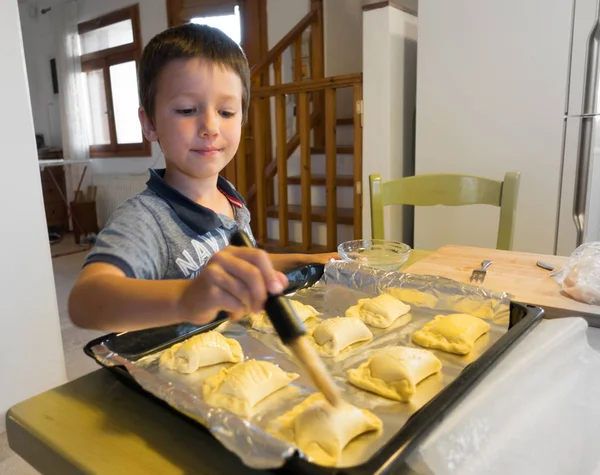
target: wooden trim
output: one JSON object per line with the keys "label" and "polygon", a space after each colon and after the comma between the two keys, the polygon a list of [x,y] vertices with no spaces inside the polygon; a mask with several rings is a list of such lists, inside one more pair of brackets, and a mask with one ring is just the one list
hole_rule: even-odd
{"label": "wooden trim", "polygon": [[286,111],[285,96],[277,96],[276,101],[275,121],[276,123],[276,161],[278,173],[278,192],[279,224],[279,240],[280,246],[285,247],[289,240],[288,203],[287,166],[288,155],[287,144]]}
{"label": "wooden trim", "polygon": [[267,218],[266,214],[267,202],[266,203],[267,193],[265,179],[265,167],[266,145],[264,141],[263,125],[262,120],[264,104],[265,100],[254,100],[252,106],[254,129],[254,154],[255,180],[257,192],[257,239],[259,243],[265,242],[267,238]]}
{"label": "wooden trim", "polygon": [[355,187],[354,192],[354,239],[362,239],[362,208],[364,189],[364,185],[362,182],[362,152],[363,142],[361,116],[363,111],[359,109],[358,104],[362,104],[362,84],[356,84],[353,88],[353,100],[354,136],[354,140],[353,144],[354,148],[353,166]]}
{"label": "wooden trim", "polygon": [[310,25],[314,22],[317,16],[317,11],[312,10],[291,30],[272,48],[264,59],[263,59],[253,67],[252,66],[251,74],[253,78],[263,73],[266,68],[291,45],[302,32]]}
{"label": "wooden trim", "polygon": [[337,158],[336,129],[336,116],[337,112],[336,105],[336,91],[332,88],[325,89],[325,118],[324,135],[326,154],[326,218],[327,228],[326,226],[327,246],[330,249],[335,249],[337,245],[337,200],[336,185],[337,169],[336,162]]}
{"label": "wooden trim", "polygon": [[109,134],[111,143],[107,145],[90,145],[90,156],[96,158],[131,157],[145,157],[151,155],[151,143],[142,135],[142,142],[134,144],[117,144],[116,124],[114,118],[114,108],[110,75],[110,67],[115,65],[133,61],[135,62],[137,72],[142,49],[141,32],[139,16],[139,7],[137,3],[130,7],[119,10],[78,25],[79,35],[83,33],[128,19],[132,20],[133,42],[128,44],[102,50],[87,54],[81,57],[83,73],[102,69],[104,79],[105,95],[108,118]]}
{"label": "wooden trim", "polygon": [[299,82],[303,80],[302,71],[302,36],[299,36],[294,42],[294,81]]}
{"label": "wooden trim", "polygon": [[392,7],[416,17],[419,16],[417,12],[394,2],[394,1],[389,0],[387,1],[382,1],[365,5],[362,8],[363,12],[368,11],[379,9],[386,7]]}
{"label": "wooden trim", "polygon": [[246,144],[246,127],[244,126],[242,130],[240,141],[236,155],[234,159],[236,162],[236,180],[235,185],[237,189],[241,196],[246,197],[247,189],[247,177],[246,172],[247,166],[246,161],[247,157]]}
{"label": "wooden trim", "polygon": [[255,98],[265,98],[283,94],[283,95],[322,90],[330,87],[335,89],[354,86],[357,84],[362,84],[362,73],[355,73],[353,74],[342,75],[317,79],[313,79],[283,84],[278,86],[273,86],[259,87],[252,90],[251,95]]}
{"label": "wooden trim", "polygon": [[134,54],[138,51],[137,45],[133,43],[122,45],[86,54],[80,57],[82,63],[86,63],[94,60],[101,59],[114,56],[123,54],[127,52]]}
{"label": "wooden trim", "polygon": [[[311,7],[317,12],[317,18],[311,27],[310,36],[310,43],[311,79],[319,79],[324,77],[324,48],[323,25],[323,6],[321,0],[311,0]],[[313,133],[313,141],[316,146],[325,146],[325,125],[323,120],[319,120],[315,126]],[[321,118],[323,116],[324,104],[325,100],[323,90],[314,91],[312,95],[313,109],[319,113]]]}
{"label": "wooden trim", "polygon": [[305,251],[311,249],[312,239],[312,221],[311,198],[311,182],[310,184],[311,168],[310,135],[310,117],[309,98],[306,90],[299,93],[298,100],[297,115],[300,126],[299,132],[300,138],[301,183],[302,223],[302,244]]}
{"label": "wooden trim", "polygon": [[[106,14],[94,19],[83,22],[78,24],[78,33],[79,35],[122,21],[130,19],[137,14],[139,18],[139,7],[137,3],[128,7]],[[134,35],[134,43],[136,40],[135,33]]]}
{"label": "wooden trim", "polygon": [[182,9],[182,0],[166,0],[167,13],[168,27],[173,27],[182,24],[180,13]]}
{"label": "wooden trim", "polygon": [[116,147],[117,143],[116,134],[116,126],[114,116],[114,111],[111,82],[110,75],[109,67],[105,63],[105,67],[103,68],[106,99],[110,140],[112,147],[111,147],[113,152],[117,151]]}
{"label": "wooden trim", "polygon": [[[94,150],[90,150],[90,157],[95,158],[111,158],[134,157],[147,157],[151,154],[142,147],[139,148],[128,150],[106,151]],[[140,145],[138,144],[131,144],[134,145]]]}
{"label": "wooden trim", "polygon": [[108,68],[115,65],[130,62],[136,62],[136,77],[137,75],[137,51],[126,51],[128,52],[123,52],[116,55],[112,55],[106,58]]}
{"label": "wooden trim", "polygon": [[338,118],[336,122],[337,125],[353,125],[354,123],[354,119],[352,118]]}
{"label": "wooden trim", "polygon": [[81,63],[82,72],[87,73],[93,71],[101,70],[104,68],[105,64],[105,57],[86,61]]}

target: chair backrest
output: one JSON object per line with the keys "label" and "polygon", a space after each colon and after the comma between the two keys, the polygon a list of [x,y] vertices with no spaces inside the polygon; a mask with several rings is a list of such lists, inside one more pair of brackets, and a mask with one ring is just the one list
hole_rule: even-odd
{"label": "chair backrest", "polygon": [[501,207],[497,241],[497,249],[510,250],[512,246],[520,175],[518,172],[510,172],[505,174],[504,181],[499,181],[469,175],[441,174],[421,175],[397,179],[383,183],[380,175],[370,175],[371,219],[372,238],[377,239],[384,239],[384,206],[396,204],[420,206],[431,206],[436,205],[457,206],[475,204],[487,204]]}

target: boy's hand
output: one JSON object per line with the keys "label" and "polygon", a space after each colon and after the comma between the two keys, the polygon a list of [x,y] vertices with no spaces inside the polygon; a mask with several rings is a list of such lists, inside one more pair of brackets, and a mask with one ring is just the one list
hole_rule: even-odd
{"label": "boy's hand", "polygon": [[182,320],[200,324],[208,323],[214,319],[220,310],[228,311],[231,319],[235,321],[240,319],[250,313],[263,310],[268,292],[272,294],[280,294],[288,285],[287,279],[284,274],[276,271],[268,254],[260,249],[229,246],[213,256],[197,278],[191,280],[181,296],[179,304]]}

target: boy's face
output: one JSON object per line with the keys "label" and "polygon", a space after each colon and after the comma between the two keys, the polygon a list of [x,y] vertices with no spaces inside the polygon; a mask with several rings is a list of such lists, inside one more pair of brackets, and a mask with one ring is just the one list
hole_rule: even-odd
{"label": "boy's face", "polygon": [[191,178],[202,179],[214,177],[231,161],[237,150],[240,141],[242,118],[242,81],[236,73],[206,60],[193,58],[173,60],[161,71],[156,90],[154,118],[150,119],[141,107],[139,115],[146,138],[151,141],[159,141],[168,165],[173,171]]}

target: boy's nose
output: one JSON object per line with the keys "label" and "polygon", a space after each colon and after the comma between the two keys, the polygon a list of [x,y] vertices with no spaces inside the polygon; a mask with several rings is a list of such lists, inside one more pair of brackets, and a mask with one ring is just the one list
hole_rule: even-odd
{"label": "boy's nose", "polygon": [[218,134],[218,119],[217,115],[211,112],[206,112],[208,113],[203,114],[200,126],[199,133],[200,136],[210,136]]}

